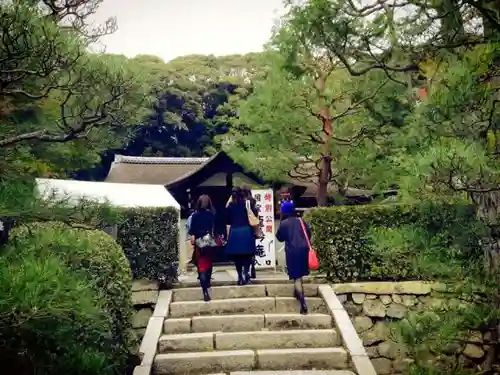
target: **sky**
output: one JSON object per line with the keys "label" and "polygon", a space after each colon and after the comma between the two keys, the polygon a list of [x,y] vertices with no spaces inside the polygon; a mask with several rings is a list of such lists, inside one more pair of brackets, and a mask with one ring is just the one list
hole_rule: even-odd
{"label": "sky", "polygon": [[263,44],[268,41],[275,21],[283,11],[282,0],[104,0],[94,18],[96,22],[101,23],[109,17],[117,17],[118,31],[112,35],[102,38],[101,43],[109,53],[122,54],[131,57],[140,54],[156,55],[167,61],[177,57],[189,54],[212,54],[217,56],[261,51]]}

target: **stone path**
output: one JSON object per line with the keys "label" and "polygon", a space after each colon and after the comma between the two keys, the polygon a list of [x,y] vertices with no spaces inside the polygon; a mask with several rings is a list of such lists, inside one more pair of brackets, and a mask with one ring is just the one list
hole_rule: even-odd
{"label": "stone path", "polygon": [[[133,375],[201,374],[266,375],[376,375],[372,365],[350,320],[342,305],[329,285],[304,284],[309,310],[309,315],[299,315],[299,304],[293,296],[293,288],[291,284],[268,283],[244,286],[227,285],[212,288],[212,302],[203,302],[200,288],[180,288],[161,292],[153,316],[150,320],[140,350],[143,357],[141,366],[137,367]],[[184,279],[184,283],[194,281]]]}
{"label": "stone path", "polygon": [[[287,274],[281,271],[267,270],[257,270],[257,278],[251,282],[254,284],[275,284],[288,283],[289,279]],[[212,286],[221,286],[236,283],[237,279],[237,274],[234,267],[216,267],[213,274]],[[196,272],[192,271],[189,271],[184,274],[180,275],[178,279],[179,280],[178,287],[195,287],[199,285]],[[323,274],[314,273],[304,279],[306,283],[315,283],[317,284],[325,282]]]}

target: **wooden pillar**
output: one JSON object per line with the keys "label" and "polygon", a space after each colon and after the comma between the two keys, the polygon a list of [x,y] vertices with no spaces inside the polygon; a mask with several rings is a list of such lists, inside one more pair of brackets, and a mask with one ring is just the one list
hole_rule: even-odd
{"label": "wooden pillar", "polygon": [[188,189],[186,190],[187,194],[187,198],[188,202],[187,206],[189,211],[193,208],[192,205],[191,189]]}
{"label": "wooden pillar", "polygon": [[226,176],[226,189],[227,187],[230,191],[233,187],[233,173],[227,173]]}

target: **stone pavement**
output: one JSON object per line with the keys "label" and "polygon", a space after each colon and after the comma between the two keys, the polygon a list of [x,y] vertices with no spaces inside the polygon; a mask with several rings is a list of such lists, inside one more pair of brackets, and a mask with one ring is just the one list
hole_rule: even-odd
{"label": "stone pavement", "polygon": [[[256,274],[256,279],[252,279],[252,284],[277,284],[290,283],[290,281],[287,274],[282,271],[265,269],[266,270],[257,270]],[[233,266],[223,266],[219,267],[215,266],[212,278],[212,285],[217,286],[229,285],[236,284],[237,280],[237,274]],[[194,287],[199,285],[196,271],[193,270],[179,276],[176,287]],[[311,273],[311,275],[303,279],[305,283],[313,283],[320,284],[325,282],[324,275],[317,273]]]}
{"label": "stone pavement", "polygon": [[330,285],[319,282],[322,278],[319,274],[308,277],[304,289],[310,314],[300,315],[300,306],[294,295],[294,287],[283,272],[271,270],[259,270],[252,285],[238,286],[235,271],[230,267],[217,267],[214,271],[211,291],[212,301],[204,302],[195,271],[183,274],[174,289],[160,291],[153,315],[150,319],[140,347],[141,364],[135,368],[134,375],[342,375],[377,375],[359,336],[341,302]]}

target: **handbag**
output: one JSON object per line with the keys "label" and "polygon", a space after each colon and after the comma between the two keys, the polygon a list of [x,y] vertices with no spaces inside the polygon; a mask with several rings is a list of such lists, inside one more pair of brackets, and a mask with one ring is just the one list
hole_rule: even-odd
{"label": "handbag", "polygon": [[264,234],[261,228],[260,227],[260,222],[259,218],[255,216],[255,215],[251,209],[250,202],[249,200],[246,200],[245,205],[246,203],[246,208],[248,219],[250,225],[253,229],[254,233],[254,236],[259,239],[264,238]]}
{"label": "handbag", "polygon": [[318,270],[319,268],[319,262],[316,250],[313,249],[309,239],[304,221],[300,218],[299,218],[301,225],[303,233],[307,242],[308,248],[309,249],[308,256],[308,265],[310,270]]}
{"label": "handbag", "polygon": [[256,226],[258,227],[260,223],[259,218],[255,216],[252,210],[251,211],[250,201],[248,200],[245,201],[246,205],[246,208],[248,219],[250,226],[254,227]]}
{"label": "handbag", "polygon": [[200,249],[202,249],[210,247],[217,247],[217,243],[212,234],[211,233],[207,233],[202,237],[196,239],[195,241],[195,245]]}

